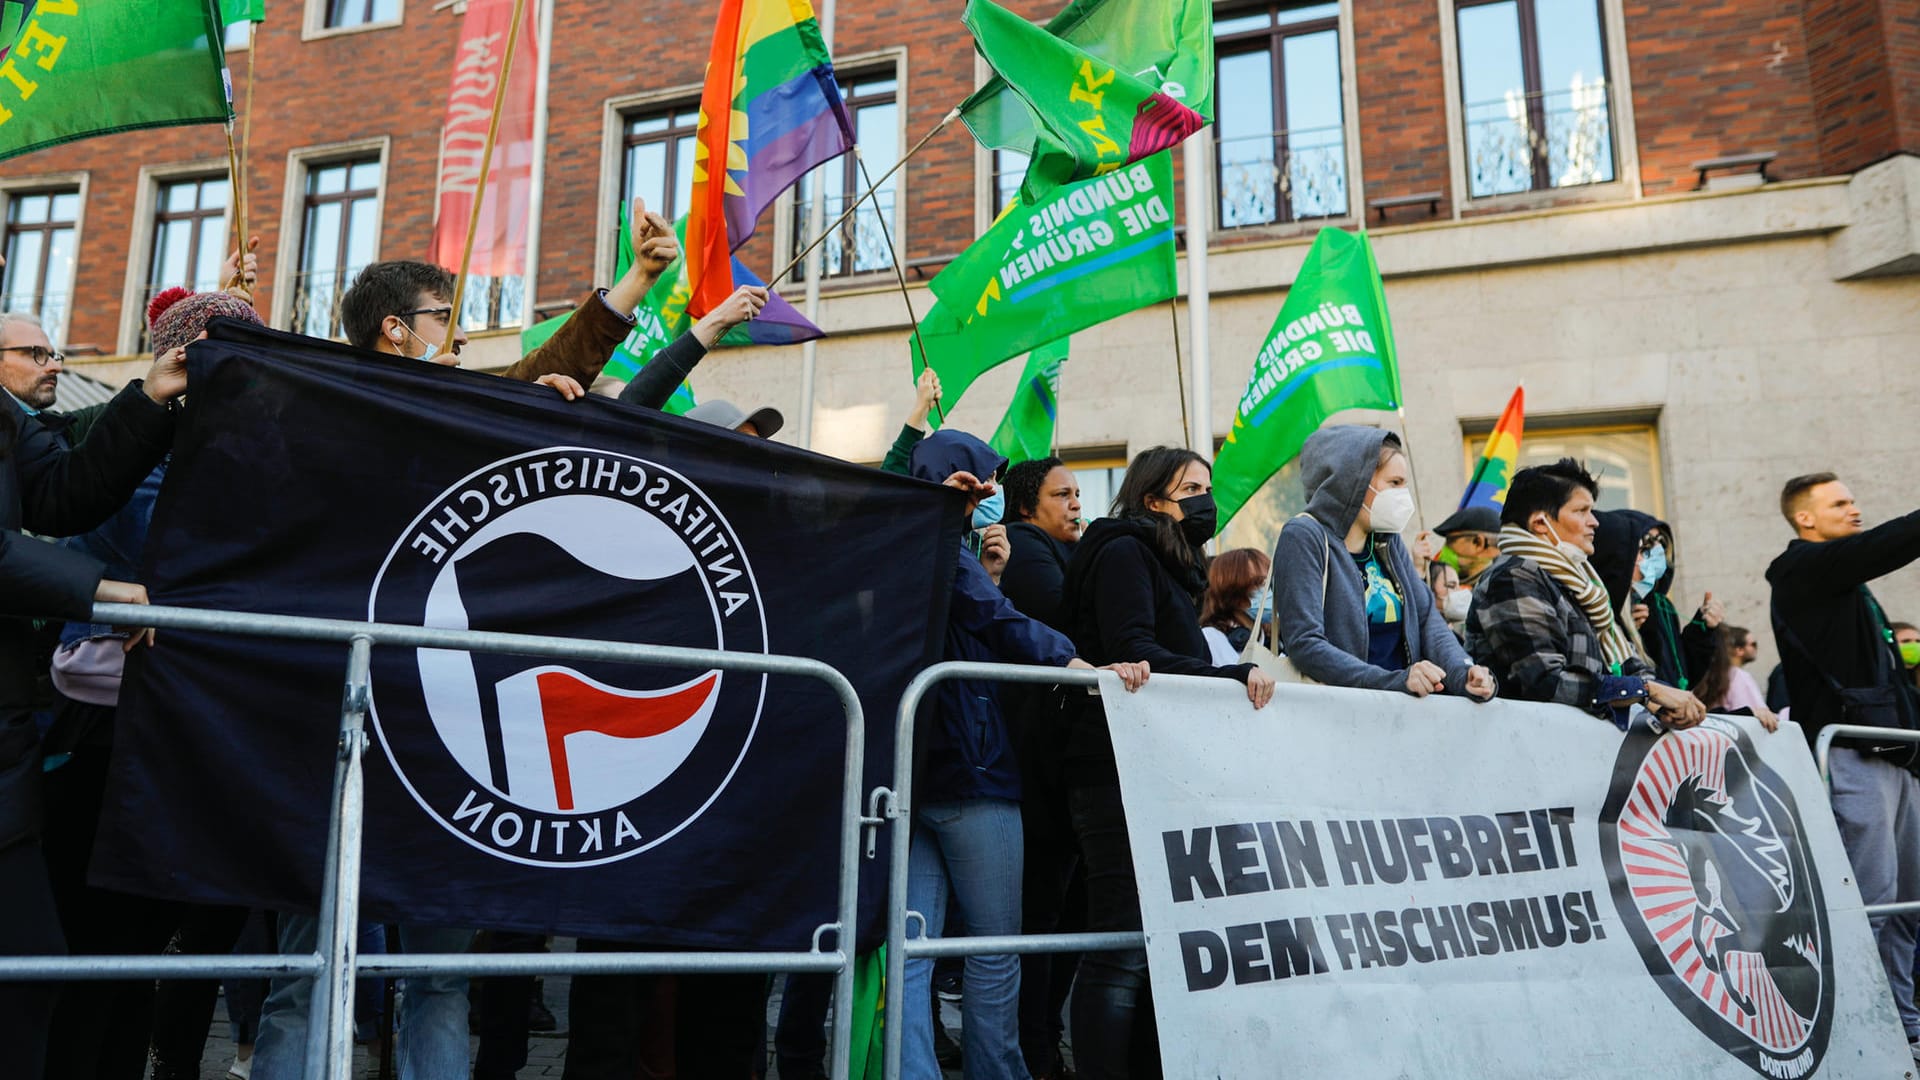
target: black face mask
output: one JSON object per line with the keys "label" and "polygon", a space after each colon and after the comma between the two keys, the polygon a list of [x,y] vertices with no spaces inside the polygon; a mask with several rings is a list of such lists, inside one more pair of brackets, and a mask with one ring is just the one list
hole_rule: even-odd
{"label": "black face mask", "polygon": [[1199,547],[1214,537],[1217,523],[1217,506],[1211,493],[1202,493],[1176,500],[1184,515],[1179,525],[1183,535],[1192,546]]}

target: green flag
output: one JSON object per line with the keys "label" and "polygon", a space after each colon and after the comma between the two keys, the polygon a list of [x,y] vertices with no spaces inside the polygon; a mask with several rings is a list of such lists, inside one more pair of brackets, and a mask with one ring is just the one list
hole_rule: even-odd
{"label": "green flag", "polygon": [[[1034,207],[1011,203],[998,221],[929,283],[938,301],[919,325],[927,361],[940,375],[944,400],[950,408],[981,373],[1013,357],[1106,320],[1171,297],[1175,291],[1171,157],[1165,152],[1119,171],[1057,190]],[[909,341],[916,376],[922,360]]]}
{"label": "green flag", "polygon": [[86,137],[142,128],[228,121],[230,113],[220,27],[210,3],[179,0],[163,3],[138,0],[42,0],[28,7],[7,3],[0,19],[0,40],[9,43],[0,60],[0,159]]}
{"label": "green flag", "polygon": [[[683,258],[671,262],[634,312],[635,327],[615,351],[603,370],[609,376],[628,381],[661,349],[690,328],[693,322],[685,310],[691,293],[684,270]],[[632,263],[628,205],[620,206],[615,278],[622,276]],[[568,315],[527,326],[521,334],[522,353],[529,352],[552,336]],[[667,412],[680,416],[697,404],[691,386],[683,381],[663,408]],[[675,225],[684,244],[685,220],[683,216]]]}
{"label": "green flag", "polygon": [[[1024,151],[1031,157],[1022,186],[1022,201],[1031,204],[1058,186],[1108,173],[1176,144],[1205,125],[1207,119],[1163,90],[1156,73],[1150,67],[1143,78],[1132,68],[1118,66],[1005,10],[990,0],[969,0],[964,20],[974,36],[977,49],[1012,92],[998,96],[1025,104],[1027,123],[1007,126],[1004,108],[985,108],[969,111],[963,102],[962,117],[983,145]],[[1163,0],[1133,6],[1170,8]]]}
{"label": "green flag", "polygon": [[1051,456],[1057,412],[1057,395],[1061,366],[1068,356],[1069,339],[1064,337],[1032,351],[1007,412],[990,441],[991,448],[1008,459],[1010,465]]}
{"label": "green flag", "polygon": [[1221,528],[1277,470],[1297,455],[1307,438],[1334,412],[1352,408],[1396,409],[1401,403],[1397,356],[1379,273],[1366,234],[1323,227],[1314,242],[1253,365],[1249,383],[1237,405],[1234,421],[1214,464],[1213,481]]}
{"label": "green flag", "polygon": [[264,22],[264,0],[218,0],[220,7],[220,17],[223,25],[230,25],[244,21],[257,23]]}

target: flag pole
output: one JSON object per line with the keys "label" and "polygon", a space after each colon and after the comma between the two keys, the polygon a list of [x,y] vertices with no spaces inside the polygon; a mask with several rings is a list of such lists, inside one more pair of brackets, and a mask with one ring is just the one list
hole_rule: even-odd
{"label": "flag pole", "polygon": [[[797,436],[802,448],[811,449],[817,378],[817,341],[810,339],[802,344],[801,388],[801,406]],[[825,234],[824,166],[818,164],[810,173],[813,190],[808,202],[807,228],[811,236],[817,238]],[[820,278],[822,267],[820,257],[802,253],[810,260],[806,263],[805,296],[805,317],[817,328],[820,317]],[[835,31],[836,0],[823,0],[817,14],[823,42],[830,58]],[[770,295],[778,280],[767,282]]]}
{"label": "flag pole", "polygon": [[[851,218],[863,203],[876,194],[878,189],[949,124],[961,115],[957,107],[945,116],[883,175],[877,184],[872,184],[828,227],[817,233],[807,247],[768,280],[767,287],[773,288],[822,243],[825,238]],[[809,202],[823,206],[823,200],[817,197]],[[862,166],[863,178],[866,172]]]}
{"label": "flag pole", "polygon": [[537,272],[541,235],[546,176],[546,148],[548,139],[552,21],[554,12],[554,0],[536,0],[536,25],[534,41],[539,51],[536,78],[532,138],[533,156],[529,181],[528,216],[525,239],[522,296],[522,326],[532,326],[537,306]]}
{"label": "flag pole", "polygon": [[1180,403],[1183,439],[1191,446],[1192,442],[1192,426],[1189,419],[1186,386],[1181,357],[1177,297],[1168,297],[1170,320],[1173,334],[1174,356],[1176,367],[1176,395]]}
{"label": "flag pole", "polygon": [[246,213],[243,199],[244,185],[235,144],[233,121],[230,116],[225,126],[225,133],[229,166],[231,201],[233,207],[239,257],[233,279],[223,284],[224,289],[245,281]]}
{"label": "flag pole", "polygon": [[[248,34],[248,56],[249,66],[245,99],[245,111],[240,148],[240,161],[246,183],[239,194],[237,206],[243,220],[250,209],[250,189],[251,173],[250,144],[251,122],[253,109],[255,76],[258,66],[257,23],[250,20]],[[243,250],[248,239],[244,233],[238,239]],[[244,261],[244,249],[242,255]]]}
{"label": "flag pole", "polygon": [[503,56],[487,131],[483,146],[479,172],[473,198],[462,256],[451,304],[446,338],[441,350],[451,355],[459,325],[466,283],[500,121],[514,53],[525,12],[526,0],[514,0],[506,46]]}
{"label": "flag pole", "polygon": [[[893,242],[884,212],[876,216],[889,251],[890,261],[899,290],[904,302],[912,329],[912,341],[919,356],[922,369],[930,366],[921,336],[917,317],[895,246]],[[856,145],[853,149],[858,170],[870,189],[874,187],[870,174],[866,167],[860,148]],[[937,421],[944,427],[944,416],[937,399],[932,404]]]}
{"label": "flag pole", "polygon": [[1211,392],[1210,334],[1210,296],[1208,278],[1209,227],[1211,219],[1208,179],[1211,171],[1205,150],[1211,137],[1204,137],[1204,131],[1185,139],[1183,152],[1188,280],[1189,350],[1194,367],[1189,447],[1210,462],[1214,457]]}

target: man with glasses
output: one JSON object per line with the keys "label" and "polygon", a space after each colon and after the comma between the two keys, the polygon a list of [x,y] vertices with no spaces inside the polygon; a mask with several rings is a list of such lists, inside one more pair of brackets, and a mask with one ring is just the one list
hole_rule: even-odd
{"label": "man with glasses", "polygon": [[1433,558],[1457,570],[1462,586],[1471,587],[1477,579],[1500,555],[1499,535],[1501,526],[1499,512],[1491,507],[1472,506],[1460,509],[1439,524],[1433,531],[1443,540],[1443,545]]}
{"label": "man with glasses", "polygon": [[58,379],[64,368],[64,356],[53,348],[43,326],[35,316],[18,312],[0,313],[0,386],[27,415],[36,415],[54,405]]}

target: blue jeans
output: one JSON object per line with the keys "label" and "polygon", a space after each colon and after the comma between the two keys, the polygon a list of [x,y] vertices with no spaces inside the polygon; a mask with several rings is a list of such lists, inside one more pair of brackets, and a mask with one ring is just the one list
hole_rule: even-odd
{"label": "blue jeans", "polygon": [[[395,1046],[399,1080],[466,1080],[469,1074],[467,979],[463,975],[402,979]],[[307,978],[275,978],[262,1008],[251,1073],[254,1080],[300,1080],[305,1071],[313,981]],[[403,926],[398,929],[401,951],[420,953],[465,952],[472,940],[473,931]],[[279,923],[279,952],[297,954],[315,951],[318,921],[314,916],[282,914]]]}
{"label": "blue jeans", "polygon": [[[949,889],[958,903],[970,935],[1007,935],[1020,933],[1023,856],[1022,820],[1017,802],[999,799],[977,799],[925,805],[915,813],[910,849],[908,907],[925,915],[927,937],[939,937],[943,933]],[[963,996],[963,1058],[966,1080],[1027,1080],[1028,1074],[1019,1042],[1018,1016],[1020,965],[1016,955],[968,956],[965,961]],[[931,959],[909,959],[905,969],[903,1027],[903,1080],[940,1080],[932,1033]]]}

